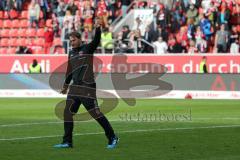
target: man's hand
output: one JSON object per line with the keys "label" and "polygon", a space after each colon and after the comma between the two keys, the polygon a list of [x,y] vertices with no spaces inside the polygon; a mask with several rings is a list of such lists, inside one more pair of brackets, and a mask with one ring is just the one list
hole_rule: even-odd
{"label": "man's hand", "polygon": [[62,94],[66,94],[68,89],[68,85],[64,84],[64,85],[60,92]]}

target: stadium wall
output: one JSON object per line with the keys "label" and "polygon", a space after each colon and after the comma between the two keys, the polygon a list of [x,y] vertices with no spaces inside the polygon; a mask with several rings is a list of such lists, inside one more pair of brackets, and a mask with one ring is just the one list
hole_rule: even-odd
{"label": "stadium wall", "polygon": [[[151,72],[155,72],[156,67],[144,68],[144,64],[148,63],[164,65],[168,69],[163,78],[166,81],[173,84],[173,89],[165,94],[161,95],[151,91],[144,93],[141,98],[147,97],[148,98],[175,98],[182,99],[186,98],[201,99],[240,99],[240,56],[236,55],[205,55],[208,59],[208,67],[211,74],[197,74],[199,69],[199,64],[202,58],[202,55],[150,55],[144,54],[146,55],[130,55],[124,56],[124,60],[118,61],[119,56],[103,55],[96,55],[96,58],[102,63],[97,63],[95,67],[100,73],[105,74],[115,71],[115,73],[123,71],[126,72],[132,72],[136,71],[134,64],[140,64],[140,69],[146,69]],[[50,75],[57,71],[64,74],[64,69],[58,70],[59,66],[67,61],[67,55],[4,55],[0,57],[0,63],[2,67],[0,69],[0,77],[1,81],[0,88],[0,97],[39,97],[44,98],[48,97],[52,98],[61,97],[66,97],[48,87],[48,79],[45,75]],[[29,77],[28,68],[33,59],[37,59],[40,63],[45,74],[35,75],[39,77]],[[117,97],[120,97],[113,88],[99,88],[102,90],[112,93]],[[106,94],[99,93],[98,96],[104,98],[108,98]],[[121,95],[129,95],[129,91],[124,90]],[[98,83],[102,86],[100,79]],[[47,81],[44,82],[40,79],[44,79]],[[19,84],[25,81],[26,84]],[[106,78],[102,78],[105,82]]]}
{"label": "stadium wall", "polygon": [[[208,69],[210,73],[240,73],[240,55],[235,55],[227,54],[223,55],[219,54],[193,55],[175,55],[171,54],[167,55],[156,55],[142,54],[140,55],[127,55],[125,61],[121,61],[122,64],[118,61],[119,55],[111,56],[113,55],[96,55],[96,58],[102,63],[95,63],[95,67],[98,71],[103,73],[108,72],[112,72],[113,67],[115,69],[114,72],[120,72],[126,69],[126,64],[130,65],[130,68],[127,69],[127,72],[131,72],[134,70],[135,64],[152,63],[164,65],[167,69],[167,73],[199,73],[199,65],[201,60],[203,56],[207,56],[207,63]],[[40,64],[41,64],[43,73],[51,73],[55,71],[60,65],[64,64],[67,60],[67,55],[6,55],[0,55],[0,65],[1,63],[0,73],[28,73],[28,68],[31,63],[33,59],[37,59]],[[147,69],[151,72],[151,68]],[[61,71],[64,72],[64,70]]]}

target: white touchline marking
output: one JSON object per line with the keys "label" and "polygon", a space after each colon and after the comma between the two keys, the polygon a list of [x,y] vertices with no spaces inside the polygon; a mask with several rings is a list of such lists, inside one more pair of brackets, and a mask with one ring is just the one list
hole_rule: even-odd
{"label": "white touchline marking", "polygon": [[[166,131],[183,130],[188,130],[203,129],[207,129],[224,128],[235,128],[240,127],[240,125],[224,125],[220,126],[210,126],[196,127],[192,127],[174,128],[170,128],[152,129],[144,129],[134,130],[120,131],[116,133],[128,133],[145,132],[149,132],[162,131]],[[51,135],[47,136],[42,136],[28,137],[24,137],[8,138],[4,138],[0,139],[0,141],[9,141],[26,140],[37,139],[52,138],[61,137],[64,135]],[[90,133],[79,133],[73,135],[75,136],[80,136],[95,135],[104,134],[104,132],[94,132]]]}
{"label": "white touchline marking", "polygon": [[[126,122],[131,123],[129,122],[142,123],[155,123],[159,122],[157,123],[166,122],[197,122],[193,120],[240,120],[240,118],[233,118],[229,117],[228,119],[228,117],[224,118],[207,118],[201,117],[203,118],[192,118],[192,120],[188,121],[190,120],[180,121],[169,121],[165,120],[159,121],[161,120],[153,121],[144,121],[140,120],[140,121],[136,119],[131,120],[127,120],[123,119],[123,120],[119,119],[115,119],[109,121],[111,122]],[[38,122],[26,123],[22,123],[4,124],[0,125],[0,129],[2,127],[9,127],[26,126],[37,125],[54,124],[61,124],[64,122],[62,121],[53,121],[51,122]],[[95,122],[95,120],[90,120],[86,121],[74,121],[74,123],[84,123]]]}
{"label": "white touchline marking", "polygon": [[[63,121],[54,121],[52,122],[41,122],[25,123],[10,124],[6,124],[0,125],[0,127],[12,127],[23,126],[38,125],[53,124],[63,124]],[[95,120],[90,120],[86,121],[74,121],[74,123],[84,123],[95,122]],[[120,122],[124,122],[123,120],[119,120],[115,119],[117,120],[110,120],[111,122],[115,122],[119,121]]]}

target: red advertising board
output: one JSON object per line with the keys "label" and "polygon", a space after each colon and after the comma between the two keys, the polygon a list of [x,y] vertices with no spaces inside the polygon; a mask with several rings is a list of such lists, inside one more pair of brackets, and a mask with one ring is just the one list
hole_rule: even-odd
{"label": "red advertising board", "polygon": [[[95,68],[101,68],[101,72],[122,72],[123,70],[129,72],[134,72],[136,69],[136,63],[139,71],[141,67],[144,68],[151,72],[154,72],[158,66],[163,65],[167,68],[168,73],[199,73],[199,66],[202,56],[203,55],[130,55],[124,56],[101,55],[96,55],[97,63],[95,63]],[[57,68],[67,61],[67,55],[42,55],[44,56],[38,55],[2,55],[0,58],[0,62],[1,66],[0,69],[0,73],[28,73],[28,69],[33,59],[37,59],[41,66],[44,73],[50,73],[54,72]],[[206,55],[207,59],[207,63],[208,69],[210,73],[240,73],[240,55],[229,55]],[[147,63],[152,65],[145,66]]]}

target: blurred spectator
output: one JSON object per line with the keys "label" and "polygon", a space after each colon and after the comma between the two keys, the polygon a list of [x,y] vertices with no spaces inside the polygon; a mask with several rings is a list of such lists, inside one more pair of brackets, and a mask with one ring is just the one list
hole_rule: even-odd
{"label": "blurred spectator", "polygon": [[30,65],[29,69],[29,73],[31,73],[35,74],[40,73],[42,72],[40,64],[37,63],[39,62],[35,59],[33,59],[33,63]]}
{"label": "blurred spectator", "polygon": [[59,33],[59,25],[58,20],[55,14],[53,12],[52,17],[52,24],[54,35],[55,37],[59,37],[60,36]]}
{"label": "blurred spectator", "polygon": [[32,54],[32,53],[31,49],[30,49],[25,46],[19,46],[18,48],[17,46],[16,53],[17,54]]}
{"label": "blurred spectator", "polygon": [[74,30],[80,33],[82,33],[82,29],[83,29],[81,22],[82,21],[76,21],[74,25]]}
{"label": "blurred spectator", "polygon": [[108,27],[108,14],[107,7],[105,1],[106,0],[100,0],[99,2],[98,0],[97,9],[97,17],[102,21],[103,27]]}
{"label": "blurred spectator", "polygon": [[174,18],[176,17],[171,17],[170,20],[169,24],[169,28],[171,33],[175,33],[180,29],[181,25],[180,26],[181,22],[181,17],[178,18],[180,19]]}
{"label": "blurred spectator", "polygon": [[169,39],[172,41],[170,46],[169,47],[169,52],[172,53],[182,53],[186,52],[186,48],[185,48],[181,45],[182,44],[177,42],[175,37],[171,38],[173,39]]}
{"label": "blurred spectator", "polygon": [[71,15],[75,16],[76,14],[77,9],[78,11],[78,7],[74,4],[74,0],[69,0],[67,7],[67,10],[69,10],[71,14]]}
{"label": "blurred spectator", "polygon": [[121,0],[121,4],[122,8],[121,6],[122,14],[122,16],[125,17],[127,13],[127,10],[130,4],[131,4],[131,0]]}
{"label": "blurred spectator", "polygon": [[198,49],[196,48],[195,41],[194,40],[190,40],[189,45],[190,45],[188,49],[188,53],[191,54],[198,53]]}
{"label": "blurred spectator", "polygon": [[92,31],[93,25],[93,21],[94,11],[91,7],[89,3],[88,5],[86,5],[83,11],[82,20],[83,18],[83,23],[84,27],[86,27],[91,31]]}
{"label": "blurred spectator", "polygon": [[[146,29],[146,31],[143,37],[143,39],[149,43],[152,43],[154,39],[154,36],[155,32],[150,29],[150,26],[147,26]],[[144,43],[143,52],[144,53],[153,53],[153,49],[152,46],[151,46],[148,44]]]}
{"label": "blurred spectator", "polygon": [[45,27],[44,37],[45,41],[44,52],[46,54],[53,53],[51,49],[53,44],[54,36],[53,28],[49,27]]}
{"label": "blurred spectator", "polygon": [[107,53],[112,53],[113,49],[114,49],[114,45],[113,45],[114,43],[112,34],[110,30],[108,29],[110,28],[104,28],[101,35],[101,47],[104,48],[106,54]]}
{"label": "blurred spectator", "polygon": [[181,3],[182,1],[182,6],[185,11],[187,11],[188,7],[189,9],[190,1],[188,0],[182,0]]}
{"label": "blurred spectator", "polygon": [[37,4],[35,0],[32,0],[29,6],[28,12],[29,16],[28,14],[30,21],[30,27],[33,27],[33,23],[35,23],[36,27],[37,30],[39,26],[40,11],[40,7],[38,3]]}
{"label": "blurred spectator", "polygon": [[157,41],[158,39],[158,37],[162,37],[164,42],[165,40],[167,43],[168,39],[168,32],[166,32],[166,30],[161,28],[160,25],[157,29],[156,33],[155,31],[153,37],[153,41]]}
{"label": "blurred spectator", "polygon": [[15,0],[16,6],[16,8],[19,14],[21,13],[23,6],[23,1],[25,0]]}
{"label": "blurred spectator", "polygon": [[195,8],[194,3],[193,5],[192,3],[187,11],[186,15],[188,19],[189,21],[189,19],[193,19],[193,22],[196,26],[198,22],[197,23],[198,10]]}
{"label": "blurred spectator", "polygon": [[65,1],[60,1],[58,6],[57,9],[57,15],[60,29],[61,28],[63,27],[63,21],[67,7],[65,3],[63,2]]}
{"label": "blurred spectator", "polygon": [[130,36],[130,32],[131,32],[128,25],[124,25],[126,26],[123,26],[122,31],[122,41],[123,43],[128,44],[127,38],[128,40]]}
{"label": "blurred spectator", "polygon": [[168,47],[167,43],[165,41],[164,42],[162,37],[161,36],[160,38],[159,36],[158,41],[156,41],[152,44],[156,46],[156,53],[159,54],[163,54],[167,53]]}
{"label": "blurred spectator", "polygon": [[165,28],[167,22],[165,13],[165,9],[163,8],[164,9],[160,9],[157,14],[157,18],[156,16],[157,20],[157,25],[161,27],[161,28]]}
{"label": "blurred spectator", "polygon": [[67,27],[71,29],[73,28],[74,20],[74,16],[72,15],[70,10],[66,10],[66,13],[63,19],[63,23],[66,24],[65,22],[69,22],[67,24],[69,25]]}
{"label": "blurred spectator", "polygon": [[136,31],[131,31],[128,36],[130,37],[128,39],[124,41],[127,45],[126,46],[126,53],[133,53],[135,52],[134,48],[135,50],[137,46],[136,45],[135,40],[134,42],[135,38],[134,40],[135,36],[136,32],[135,34]]}
{"label": "blurred spectator", "polygon": [[217,49],[217,53],[226,53],[227,51],[227,46],[229,37],[229,33],[225,30],[225,26],[226,25],[222,24],[220,30],[217,31],[215,39],[215,48]]}
{"label": "blurred spectator", "polygon": [[204,36],[205,38],[205,36],[202,31],[200,27],[201,26],[197,26],[196,31],[194,34],[194,38],[198,44],[198,41],[202,39]]}
{"label": "blurred spectator", "polygon": [[230,12],[231,12],[228,7],[226,3],[224,2],[222,2],[220,12],[218,12],[218,24],[219,26],[223,24],[226,26],[226,29],[229,29],[229,25],[228,23],[230,19]]}
{"label": "blurred spectator", "polygon": [[109,11],[109,18],[111,22],[111,23],[115,20],[116,16],[115,14],[116,8],[116,1],[118,0],[107,0],[108,4],[107,2],[107,7]]}
{"label": "blurred spectator", "polygon": [[10,20],[12,18],[10,14],[11,10],[15,9],[14,8],[14,0],[6,0],[5,5],[5,11],[7,11],[8,17]]}
{"label": "blurred spectator", "polygon": [[199,73],[208,73],[207,64],[207,57],[203,56],[200,63],[199,68]]}
{"label": "blurred spectator", "polygon": [[232,43],[230,47],[230,53],[235,54],[239,54],[239,46],[240,48],[239,44],[239,40],[237,39],[236,38],[235,42]]}
{"label": "blurred spectator", "polygon": [[239,33],[236,26],[232,26],[232,28],[229,42],[231,44],[235,42],[235,41],[239,39],[240,35],[239,37],[240,33],[240,31]]}
{"label": "blurred spectator", "polygon": [[72,31],[70,27],[69,29],[69,21],[65,21],[63,27],[61,31],[61,39],[65,53],[67,54],[68,53],[69,41],[69,36],[68,36],[71,31]]}
{"label": "blurred spectator", "polygon": [[188,25],[187,34],[188,39],[193,39],[194,38],[195,28],[194,24],[193,23],[193,19],[189,19],[188,21]]}
{"label": "blurred spectator", "polygon": [[51,8],[53,13],[56,14],[57,14],[57,9],[59,4],[58,0],[50,0]]}
{"label": "blurred spectator", "polygon": [[206,40],[209,40],[212,34],[213,34],[211,30],[211,21],[206,18],[207,17],[201,14],[199,17],[200,17],[200,26],[202,31],[205,36]]}
{"label": "blurred spectator", "polygon": [[82,42],[86,44],[87,44],[92,41],[93,35],[92,36],[92,32],[87,25],[86,27],[85,25],[84,30],[82,33]]}
{"label": "blurred spectator", "polygon": [[6,6],[6,0],[1,0],[0,3],[0,10],[3,11],[5,10]]}
{"label": "blurred spectator", "polygon": [[134,51],[134,53],[142,53],[143,47],[142,40],[141,42],[142,37],[141,34],[141,30],[139,29],[137,29],[133,31],[132,37],[130,37],[131,42],[130,40],[131,44],[132,42],[132,48],[136,49]]}
{"label": "blurred spectator", "polygon": [[135,30],[139,29],[142,37],[143,35],[144,37],[145,30],[145,26],[139,17],[137,17],[134,24],[133,29],[134,30]]}
{"label": "blurred spectator", "polygon": [[207,47],[207,42],[204,38],[200,37],[197,39],[196,40],[196,46],[199,53],[206,53],[207,51],[208,45]]}
{"label": "blurred spectator", "polygon": [[48,5],[48,1],[46,0],[38,0],[38,2],[42,12],[43,12],[43,18],[46,22],[47,18],[47,12],[51,11],[50,10],[49,6]]}
{"label": "blurred spectator", "polygon": [[188,29],[187,26],[182,26],[180,30],[176,35],[177,41],[179,43],[184,43],[186,46],[188,43],[188,37],[187,35],[188,31],[187,33]]}

